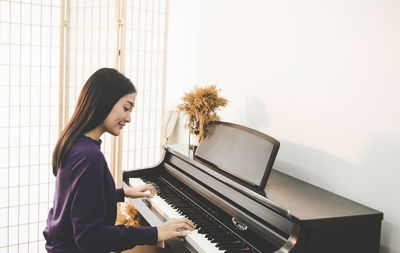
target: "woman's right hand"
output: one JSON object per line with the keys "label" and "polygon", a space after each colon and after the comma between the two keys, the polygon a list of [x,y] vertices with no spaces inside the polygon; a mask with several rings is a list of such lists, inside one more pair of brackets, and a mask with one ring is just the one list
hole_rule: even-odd
{"label": "woman's right hand", "polygon": [[158,232],[158,241],[162,241],[178,236],[185,236],[188,234],[187,231],[192,231],[195,229],[195,225],[189,220],[185,218],[180,219],[172,218],[157,228]]}

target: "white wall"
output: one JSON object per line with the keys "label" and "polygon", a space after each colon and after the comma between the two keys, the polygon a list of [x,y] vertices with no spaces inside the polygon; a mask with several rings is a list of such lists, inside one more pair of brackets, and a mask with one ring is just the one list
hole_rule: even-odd
{"label": "white wall", "polygon": [[[391,253],[400,252],[400,182],[400,159],[397,155],[400,150],[400,103],[398,98],[400,93],[400,0],[343,0],[329,1],[307,0],[300,1],[238,0],[171,0],[167,90],[167,102],[170,108],[174,107],[185,91],[189,91],[197,83],[216,83],[230,103],[227,108],[221,111],[222,120],[242,124],[266,133],[281,141],[281,147],[275,165],[276,169],[363,204],[384,212],[381,253]],[[180,122],[176,141],[185,143],[187,134]]]}
{"label": "white wall", "polygon": [[[199,32],[202,28],[202,24],[203,6],[201,1],[196,0],[192,1],[182,0],[170,0],[168,36],[167,75],[167,87],[166,96],[167,94],[166,104],[167,110],[176,110],[176,106],[180,99],[189,88],[199,83],[200,75],[200,44],[202,41]],[[184,127],[184,118],[180,116],[176,129],[179,130],[179,134],[174,134],[169,141],[171,143],[187,143],[188,139],[188,133]]]}

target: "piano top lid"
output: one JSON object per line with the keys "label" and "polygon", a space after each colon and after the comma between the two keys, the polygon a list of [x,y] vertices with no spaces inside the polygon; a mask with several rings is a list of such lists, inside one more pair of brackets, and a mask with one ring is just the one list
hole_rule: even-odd
{"label": "piano top lid", "polygon": [[318,187],[278,171],[274,170],[271,173],[268,183],[264,190],[266,197],[275,203],[290,210],[293,216],[302,221],[330,220],[335,219],[346,219],[346,217],[360,217],[373,216],[377,219],[382,219],[383,215],[381,212],[341,196]]}
{"label": "piano top lid", "polygon": [[213,165],[217,168],[256,188],[260,189],[264,188],[276,157],[280,145],[277,140],[263,133],[246,127],[231,123],[214,121],[209,123],[206,136],[200,143],[195,153],[195,157]]}

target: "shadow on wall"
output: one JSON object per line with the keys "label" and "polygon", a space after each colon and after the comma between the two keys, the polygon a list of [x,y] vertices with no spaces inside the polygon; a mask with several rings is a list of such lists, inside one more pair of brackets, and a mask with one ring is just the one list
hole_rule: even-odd
{"label": "shadow on wall", "polygon": [[[371,147],[366,149],[365,156],[359,164],[355,164],[341,158],[322,151],[298,144],[280,140],[281,145],[274,166],[275,169],[324,189],[369,206],[367,202],[373,202],[377,206],[370,206],[373,208],[383,212],[386,218],[391,220],[383,220],[381,234],[381,253],[395,253],[392,245],[398,242],[394,239],[399,232],[399,217],[396,213],[397,208],[387,209],[387,199],[383,203],[380,198],[388,194],[393,195],[383,187],[399,187],[393,182],[389,182],[389,186],[383,184],[382,188],[378,187],[374,187],[377,179],[381,175],[386,174],[385,169],[381,170],[383,164],[378,161],[384,161],[387,154],[381,147],[388,147],[388,142],[386,145],[375,143]],[[393,144],[393,139],[387,141]],[[400,146],[397,148],[392,150],[400,150]],[[393,159],[386,157],[386,161]],[[391,164],[391,168],[398,165]],[[383,181],[389,177],[384,176]],[[399,205],[396,201],[393,205]],[[359,173],[363,173],[362,177]]]}
{"label": "shadow on wall", "polygon": [[247,99],[246,100],[244,106],[244,110],[240,109],[237,112],[235,117],[235,122],[241,122],[240,124],[262,131],[262,129],[267,129],[269,122],[267,114],[265,110],[265,105],[263,101],[258,97],[251,97]]}
{"label": "shadow on wall", "polygon": [[[325,189],[336,193],[340,192],[349,180],[356,180],[359,178],[357,165],[343,159],[313,148],[298,144],[282,140],[279,140],[281,144],[274,166],[274,168],[285,173]],[[346,177],[346,180],[342,180],[338,182],[333,181],[330,177],[339,178]],[[352,191],[352,187],[347,190]]]}

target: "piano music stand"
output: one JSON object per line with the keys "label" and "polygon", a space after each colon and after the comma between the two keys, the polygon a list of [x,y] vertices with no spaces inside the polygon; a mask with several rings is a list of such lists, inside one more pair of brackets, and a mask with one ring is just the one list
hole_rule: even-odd
{"label": "piano music stand", "polygon": [[266,186],[269,174],[272,169],[280,144],[277,140],[272,137],[258,131],[236,124],[225,122],[214,121],[209,123],[207,130],[207,135],[203,138],[194,154],[195,157],[209,164],[211,164],[223,174],[244,185],[261,190]]}

